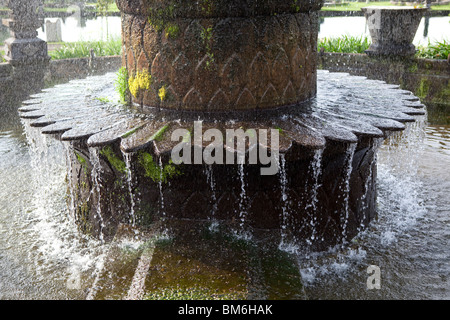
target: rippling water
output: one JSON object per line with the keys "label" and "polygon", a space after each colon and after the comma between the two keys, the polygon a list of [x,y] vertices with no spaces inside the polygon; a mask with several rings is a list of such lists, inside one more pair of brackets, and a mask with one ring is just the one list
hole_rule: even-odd
{"label": "rippling water", "polygon": [[[427,125],[425,131],[419,124],[408,127],[408,132],[395,136],[382,147],[378,156],[379,218],[345,250],[298,256],[307,299],[450,299],[450,195],[450,126]],[[84,299],[102,265],[108,246],[82,237],[77,233],[66,204],[65,161],[61,146],[52,139],[41,141],[38,154],[33,153],[29,139],[33,139],[35,133],[31,131],[26,135],[16,116],[3,122],[0,131],[0,299]],[[381,271],[381,290],[367,290],[366,283],[368,275],[366,271],[369,265],[378,265]]]}

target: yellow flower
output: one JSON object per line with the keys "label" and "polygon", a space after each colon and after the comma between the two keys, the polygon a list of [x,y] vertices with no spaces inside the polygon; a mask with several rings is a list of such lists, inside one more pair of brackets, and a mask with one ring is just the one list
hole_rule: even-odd
{"label": "yellow flower", "polygon": [[139,85],[140,89],[144,89],[146,90],[150,89],[151,81],[151,75],[149,74],[147,70],[143,70],[140,74],[138,71],[137,76],[137,78],[139,82]]}
{"label": "yellow flower", "polygon": [[151,81],[151,76],[147,70],[140,71],[142,72],[137,71],[135,77],[131,76],[128,81],[130,93],[135,97],[138,95],[140,90],[148,90],[150,89]]}
{"label": "yellow flower", "polygon": [[159,91],[158,95],[162,102],[163,101],[166,99],[167,91],[165,87],[166,86],[164,86],[160,88]]}
{"label": "yellow flower", "polygon": [[135,97],[137,96],[139,89],[138,83],[134,77],[132,75],[129,79],[128,83],[129,85],[129,89],[132,95]]}

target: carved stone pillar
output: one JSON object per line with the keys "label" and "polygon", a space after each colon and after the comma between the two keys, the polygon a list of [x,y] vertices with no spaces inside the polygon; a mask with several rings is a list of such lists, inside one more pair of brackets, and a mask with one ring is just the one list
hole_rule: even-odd
{"label": "carved stone pillar", "polygon": [[10,9],[9,19],[3,19],[3,24],[7,26],[10,30],[12,37],[5,41],[5,45],[6,53],[5,60],[13,66],[14,70],[14,85],[17,96],[19,99],[42,88],[43,84],[44,74],[50,59],[47,49],[47,43],[41,39],[37,38],[37,30],[42,24],[42,0],[10,0],[6,3]]}

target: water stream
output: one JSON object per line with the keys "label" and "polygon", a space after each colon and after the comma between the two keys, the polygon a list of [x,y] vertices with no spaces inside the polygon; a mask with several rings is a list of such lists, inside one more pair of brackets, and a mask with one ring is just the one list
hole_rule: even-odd
{"label": "water stream", "polygon": [[[378,155],[378,219],[365,231],[352,241],[347,249],[334,249],[321,253],[298,253],[298,260],[307,299],[450,299],[450,214],[450,126],[428,125],[424,117],[419,123],[410,124],[405,132],[393,135],[381,148]],[[109,245],[81,236],[78,232],[66,204],[72,201],[66,182],[66,163],[64,146],[52,139],[40,139],[30,127],[25,133],[19,119],[14,117],[2,123],[0,138],[0,299],[85,299],[98,280]],[[381,268],[381,290],[366,290],[367,268],[371,264]],[[245,176],[243,170],[238,170],[238,178],[242,183],[241,214],[245,219]],[[316,173],[320,176],[320,166],[315,166]],[[322,154],[316,154],[318,164]],[[315,204],[313,190],[311,205]]]}

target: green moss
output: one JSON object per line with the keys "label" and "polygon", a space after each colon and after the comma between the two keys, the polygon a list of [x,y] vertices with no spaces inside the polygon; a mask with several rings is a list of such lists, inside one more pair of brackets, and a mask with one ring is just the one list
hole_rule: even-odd
{"label": "green moss", "polygon": [[170,38],[174,39],[178,38],[178,37],[180,33],[180,29],[178,25],[172,22],[171,23],[167,23],[165,30],[165,34],[166,38]]}
{"label": "green moss", "polygon": [[292,4],[293,9],[297,12],[301,11],[300,10],[300,7],[298,3],[298,0],[294,0]]}
{"label": "green moss", "polygon": [[138,127],[136,128],[135,128],[127,132],[120,137],[123,139],[127,138],[139,130],[142,127]]}
{"label": "green moss", "polygon": [[144,168],[145,172],[145,176],[151,178],[155,182],[159,183],[160,182],[167,183],[168,180],[174,177],[178,176],[182,174],[178,167],[174,165],[172,161],[169,162],[169,164],[161,166],[155,162],[151,154],[144,152],[140,152],[138,156],[138,163]]}
{"label": "green moss", "polygon": [[429,81],[427,78],[422,78],[418,88],[417,89],[415,95],[421,99],[422,99],[426,98],[428,95],[430,86]]}
{"label": "green moss", "polygon": [[408,69],[408,70],[410,73],[414,73],[418,71],[418,67],[417,63],[413,63]]}
{"label": "green moss", "polygon": [[98,97],[94,99],[105,104],[113,102],[108,98],[104,97]]}
{"label": "green moss", "polygon": [[79,229],[83,234],[88,235],[92,234],[92,225],[89,221],[90,207],[88,203],[89,202],[84,202],[84,203],[78,206],[77,209],[77,215],[76,215],[78,222],[77,224]]}
{"label": "green moss", "polygon": [[123,161],[118,157],[116,155],[110,146],[105,146],[100,152],[100,154],[106,157],[108,161],[114,169],[123,174],[126,174],[128,170],[127,169],[125,162]]}
{"label": "green moss", "polygon": [[236,294],[228,293],[217,293],[208,288],[204,288],[199,286],[193,287],[185,287],[178,285],[174,287],[170,287],[158,290],[147,294],[144,298],[144,300],[230,300],[243,299],[244,297]]}
{"label": "green moss", "polygon": [[447,87],[445,87],[437,93],[434,96],[432,100],[433,103],[441,103],[445,104],[450,105],[450,82],[448,82],[447,85]]}
{"label": "green moss", "polygon": [[75,154],[78,162],[79,162],[82,167],[85,174],[88,175],[88,165],[86,159],[78,153],[79,152],[74,151]]}
{"label": "green moss", "polygon": [[[151,7],[148,16],[148,22],[153,28],[159,32],[163,31],[167,27],[174,27],[173,20],[175,17],[175,4],[171,4],[167,5],[163,3],[159,4],[157,3]],[[170,31],[169,34],[170,36]]]}
{"label": "green moss", "polygon": [[86,160],[77,152],[75,150],[75,154],[77,158],[77,160],[82,166],[86,166],[87,164]]}
{"label": "green moss", "polygon": [[209,59],[206,62],[206,68],[209,69],[212,62],[214,62],[214,54],[212,53],[211,42],[213,35],[213,28],[212,26],[206,27],[206,28],[202,26],[201,34],[200,35],[206,49],[206,53]]}
{"label": "green moss", "polygon": [[165,125],[155,133],[149,138],[149,141],[161,141],[164,134],[167,130],[169,126],[167,125]]}

